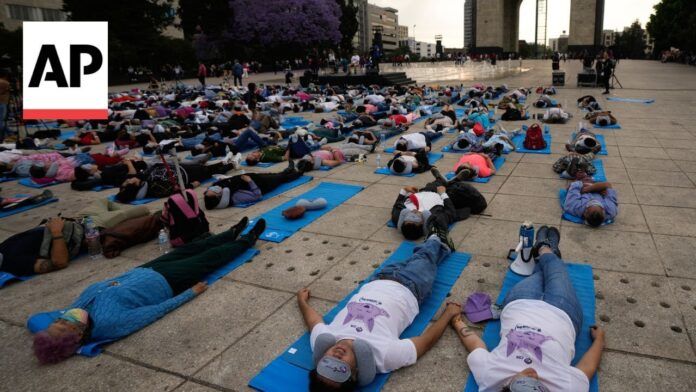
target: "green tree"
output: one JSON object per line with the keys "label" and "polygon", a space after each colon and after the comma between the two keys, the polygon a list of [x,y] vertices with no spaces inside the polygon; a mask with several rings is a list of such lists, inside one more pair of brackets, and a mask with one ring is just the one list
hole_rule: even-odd
{"label": "green tree", "polygon": [[340,7],[341,11],[340,25],[339,28],[341,35],[340,47],[342,56],[351,56],[353,49],[353,39],[358,29],[358,20],[357,16],[358,12],[358,7],[355,5],[353,0],[336,0]]}
{"label": "green tree", "polygon": [[198,33],[197,29],[200,28],[208,37],[219,38],[228,29],[228,24],[232,17],[233,8],[228,0],[209,0],[205,1],[195,0],[179,0],[178,14],[181,20],[180,24],[186,38],[191,39],[194,34]]}
{"label": "green tree", "polygon": [[63,11],[68,12],[70,20],[77,21],[109,21],[109,70],[117,75],[129,66],[146,65],[154,69],[164,62],[175,59],[158,57],[155,53],[160,53],[163,42],[161,34],[164,28],[171,24],[174,20],[175,12],[170,1],[146,0],[63,0]]}
{"label": "green tree", "polygon": [[3,44],[0,47],[0,68],[8,68],[15,72],[17,67],[22,61],[22,32],[21,28],[14,31],[7,30],[1,22],[0,24],[0,40]]}
{"label": "green tree", "polygon": [[696,1],[692,0],[663,0],[654,7],[655,13],[651,15],[647,27],[648,32],[655,41],[654,51],[654,55],[674,47],[684,50],[696,52]]}
{"label": "green tree", "polygon": [[617,35],[614,46],[614,50],[617,56],[622,58],[641,59],[645,59],[645,51],[646,45],[644,39],[644,31],[641,26],[640,22],[636,20],[631,26],[622,33]]}

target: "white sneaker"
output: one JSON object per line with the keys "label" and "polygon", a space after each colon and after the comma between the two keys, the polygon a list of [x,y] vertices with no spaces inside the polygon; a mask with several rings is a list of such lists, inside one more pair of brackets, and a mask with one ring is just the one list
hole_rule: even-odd
{"label": "white sneaker", "polygon": [[328,142],[327,138],[323,138],[319,141],[319,145],[324,145],[328,143]]}
{"label": "white sneaker", "polygon": [[234,155],[232,152],[228,152],[224,158],[222,160],[223,163],[226,164],[231,164],[233,161]]}
{"label": "white sneaker", "polygon": [[232,159],[232,164],[234,165],[235,169],[238,169],[240,167],[241,167],[242,158],[242,154],[241,153],[237,153]]}

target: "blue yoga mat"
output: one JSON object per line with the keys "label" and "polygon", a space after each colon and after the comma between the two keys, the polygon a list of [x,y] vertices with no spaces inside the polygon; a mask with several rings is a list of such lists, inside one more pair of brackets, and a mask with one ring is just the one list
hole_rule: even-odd
{"label": "blue yoga mat", "polygon": [[106,190],[113,189],[116,187],[109,185],[99,185],[92,188],[91,191],[98,192],[99,192]]}
{"label": "blue yoga mat", "polygon": [[41,202],[29,205],[19,207],[5,211],[0,211],[0,218],[4,218],[13,215],[33,209],[38,207],[58,201],[59,199],[54,197],[54,198],[47,199]]}
{"label": "blue yoga mat", "polygon": [[[575,357],[572,362],[574,366],[582,357],[592,344],[592,340],[590,332],[590,327],[595,325],[595,299],[593,273],[591,265],[571,264],[566,264],[567,270],[579,301],[583,312],[583,324],[577,337],[575,343]],[[495,349],[500,341],[500,333],[501,325],[499,320],[488,322],[484,330],[482,338],[489,350]],[[524,277],[508,270],[503,283],[497,303],[501,304],[509,290],[516,284],[524,279]],[[472,374],[470,372],[464,392],[478,392],[479,388]],[[599,387],[597,373],[590,382],[589,392],[599,392]]]}
{"label": "blue yoga mat", "polygon": [[655,99],[637,99],[631,98],[611,97],[607,97],[607,101],[624,102],[632,103],[636,103],[651,104],[655,102]]}
{"label": "blue yoga mat", "polygon": [[302,127],[311,124],[311,121],[308,120],[302,117],[286,117],[280,125],[284,128],[298,127]]}
{"label": "blue yoga mat", "polygon": [[[597,140],[600,144],[602,148],[601,149],[599,153],[596,154],[598,155],[608,155],[606,148],[606,143],[604,135],[599,134],[595,134],[595,136]],[[573,132],[570,137],[571,140],[575,138],[576,133],[574,132]]]}
{"label": "blue yoga mat", "polygon": [[302,176],[295,180],[290,182],[284,183],[279,186],[266,194],[262,195],[261,199],[255,202],[237,205],[234,205],[234,207],[239,208],[246,208],[253,205],[257,203],[271,198],[309,182],[313,179],[313,177],[307,176]]}
{"label": "blue yoga mat", "polygon": [[[273,166],[277,163],[275,162],[258,162],[255,166],[255,167],[266,168]],[[249,166],[246,161],[242,161],[241,165],[244,166]]]}
{"label": "blue yoga mat", "polygon": [[592,176],[595,182],[603,182],[607,181],[606,175],[602,160],[600,159],[596,159],[592,161],[593,166],[596,168],[596,173]]}
{"label": "blue yoga mat", "polygon": [[21,185],[28,187],[35,188],[40,189],[38,188],[43,188],[55,185],[62,183],[58,181],[49,182],[51,183],[41,184],[36,183],[30,178],[22,178],[17,182]]}
{"label": "blue yoga mat", "polygon": [[[497,157],[493,162],[494,166],[497,172],[502,167],[505,162],[505,158],[503,157]],[[485,177],[483,178],[477,177],[471,180],[470,181],[478,183],[488,183],[490,180],[492,176],[488,176],[490,177]],[[446,179],[450,180],[455,177],[455,172],[449,172],[445,174]]]}
{"label": "blue yoga mat", "polygon": [[612,125],[602,126],[595,124],[593,124],[593,127],[597,129],[621,129],[621,125],[619,123]]}
{"label": "blue yoga mat", "polygon": [[0,271],[0,288],[2,288],[7,284],[10,282],[15,281],[25,281],[30,279],[34,277],[33,275],[27,276],[17,276],[7,272]]}
{"label": "blue yoga mat", "polygon": [[[308,372],[313,368],[312,353],[309,340],[309,333],[305,333],[302,337],[292,344],[287,350],[268,365],[249,382],[249,386],[258,390],[267,392],[276,391],[308,391]],[[401,335],[402,340],[417,336],[424,331],[471,258],[469,254],[456,252],[452,254],[438,267],[438,271],[431,294],[420,307],[420,312],[409,327]],[[364,280],[363,284],[369,282],[371,277],[378,273],[384,266],[408,259],[412,254],[417,244],[410,242],[403,242],[395,251],[371,276]],[[333,319],[346,305],[352,296],[360,290],[361,285],[348,295],[323,317],[325,323],[330,323]],[[390,374],[378,374],[374,381],[369,385],[360,389],[361,392],[374,391],[379,391],[386,383]]]}
{"label": "blue yoga mat", "polygon": [[[301,195],[296,197],[289,201],[274,208],[249,222],[249,226],[248,231],[258,219],[262,218],[266,220],[266,229],[259,238],[270,242],[281,242],[335,208],[361,191],[365,188],[360,186],[341,184],[328,182],[324,182]],[[319,210],[308,210],[301,219],[289,220],[282,215],[283,211],[295,205],[299,199],[305,199],[312,200],[320,197],[325,198],[328,203],[327,207]]]}
{"label": "blue yoga mat", "polygon": [[61,135],[57,138],[60,140],[66,140],[75,136],[76,136],[76,130],[71,130],[69,131],[61,131]]}
{"label": "blue yoga mat", "polygon": [[[560,206],[563,212],[562,219],[575,223],[580,224],[585,224],[584,218],[575,216],[565,212],[564,208],[564,204],[566,199],[567,193],[567,189],[559,189],[559,198]],[[607,219],[602,225],[606,225],[614,223],[614,219]]]}
{"label": "blue yoga mat", "polygon": [[403,174],[396,174],[391,172],[389,168],[385,167],[381,168],[379,168],[374,171],[375,174],[388,175],[403,177],[413,177],[417,174],[413,173]]}
{"label": "blue yoga mat", "polygon": [[[129,203],[124,203],[122,204],[138,205],[142,205],[150,203],[154,201],[158,200],[158,198],[144,198],[142,199],[134,200]],[[108,200],[113,202],[120,203],[122,203],[116,199],[116,195],[115,194],[107,197]]]}
{"label": "blue yoga mat", "polygon": [[17,179],[17,177],[0,177],[0,183],[12,181]]}
{"label": "blue yoga mat", "polygon": [[[205,281],[210,285],[238,267],[247,262],[260,253],[257,249],[250,248],[226,265],[220,268],[206,277]],[[65,311],[54,311],[52,312],[38,313],[30,316],[27,322],[27,327],[31,333],[36,333],[46,329],[56,319]],[[101,341],[93,341],[83,345],[78,349],[77,354],[88,357],[93,357],[99,355],[102,351],[102,346],[114,340],[103,340]]]}
{"label": "blue yoga mat", "polygon": [[546,142],[546,148],[541,150],[529,150],[524,147],[524,143],[525,135],[520,134],[512,138],[512,140],[515,144],[516,149],[515,150],[516,152],[521,153],[547,154],[551,154],[551,146],[552,138],[550,134],[544,133],[543,137]]}

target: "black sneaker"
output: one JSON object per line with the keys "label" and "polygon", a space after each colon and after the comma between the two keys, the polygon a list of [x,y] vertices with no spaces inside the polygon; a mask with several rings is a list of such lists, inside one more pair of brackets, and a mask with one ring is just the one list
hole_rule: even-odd
{"label": "black sneaker", "polygon": [[474,178],[475,177],[475,173],[472,169],[468,167],[465,167],[458,171],[454,178],[452,178],[451,182],[456,182],[470,180]]}
{"label": "black sneaker", "polygon": [[288,167],[287,169],[291,171],[295,171],[296,170],[295,163],[293,159],[289,159],[288,162]]}
{"label": "black sneaker", "polygon": [[448,180],[441,174],[436,166],[432,166],[430,171],[433,176],[437,182],[439,182],[442,186],[446,186],[448,184]]}
{"label": "black sneaker", "polygon": [[539,248],[546,246],[550,248],[555,255],[562,259],[562,256],[559,248],[560,238],[560,234],[557,228],[553,227],[541,226],[537,232],[537,235],[535,243],[532,249],[532,254],[535,259],[538,259],[539,255]]}
{"label": "black sneaker", "polygon": [[232,232],[233,236],[232,241],[236,240],[241,232],[247,227],[248,223],[248,219],[247,217],[243,217],[240,221],[229,229]]}
{"label": "black sneaker", "polygon": [[428,236],[429,237],[434,234],[440,239],[441,243],[447,245],[451,251],[455,251],[455,245],[453,241],[449,235],[449,231],[440,227],[436,224],[431,227]]}
{"label": "black sneaker", "polygon": [[258,220],[250,231],[242,237],[249,241],[253,245],[258,239],[264,231],[266,227],[266,222],[263,218]]}

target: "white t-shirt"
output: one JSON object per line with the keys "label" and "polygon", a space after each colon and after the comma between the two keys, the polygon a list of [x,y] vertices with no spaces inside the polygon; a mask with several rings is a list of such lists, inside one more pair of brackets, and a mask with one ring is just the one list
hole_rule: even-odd
{"label": "white t-shirt", "polygon": [[[419,132],[414,133],[403,135],[400,139],[406,140],[408,144],[407,147],[408,150],[415,150],[422,149],[427,147],[427,143],[425,135]],[[394,143],[395,147],[397,146],[398,140]]]}
{"label": "white t-shirt", "polygon": [[[444,200],[448,198],[448,194],[444,193],[442,195],[435,192],[424,191],[414,194],[418,200],[418,206],[417,210],[421,212],[425,211],[429,211],[435,206],[440,205],[444,205]],[[405,207],[410,210],[416,210],[416,206],[412,203],[410,199],[407,199],[404,203]],[[405,195],[409,194],[403,193],[403,189],[401,194]]]}
{"label": "white t-shirt", "polygon": [[330,112],[336,109],[339,105],[338,103],[331,101],[328,102],[318,103],[314,106],[320,108],[325,112]]}
{"label": "white t-shirt", "polygon": [[384,96],[375,94],[370,94],[372,95],[367,95],[364,99],[364,101],[374,105],[384,102],[386,99]]}
{"label": "white t-shirt", "polygon": [[404,286],[394,281],[388,280],[376,280],[364,285],[360,290],[337,315],[329,325],[322,323],[315,326],[311,332],[310,341],[313,350],[317,337],[323,333],[329,333],[333,335],[339,340],[359,338],[369,343],[372,347],[378,373],[386,373],[416,363],[417,353],[414,343],[408,339],[399,339],[400,335],[412,322],[419,312],[419,307],[416,299],[412,292]]}
{"label": "white t-shirt", "polygon": [[490,352],[483,349],[476,349],[468,355],[467,362],[479,386],[479,391],[499,391],[514,375],[527,368],[532,368],[538,373],[540,381],[552,391],[589,391],[589,380],[582,371],[570,365],[575,353],[575,331],[569,316],[561,310],[543,301],[537,300],[516,300],[507,305],[501,313],[501,340],[498,346]]}
{"label": "white t-shirt", "polygon": [[351,63],[355,65],[360,63],[360,56],[358,55],[353,55],[351,58]]}

